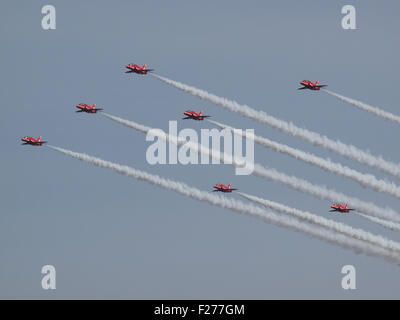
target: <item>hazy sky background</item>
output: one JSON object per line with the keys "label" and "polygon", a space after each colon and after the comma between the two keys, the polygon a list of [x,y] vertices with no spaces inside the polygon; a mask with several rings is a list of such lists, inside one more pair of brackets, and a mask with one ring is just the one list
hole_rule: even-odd
{"label": "hazy sky background", "polygon": [[[180,196],[59,154],[48,149],[20,146],[19,137],[41,135],[51,144],[145,170],[208,190],[216,183],[231,183],[242,191],[315,213],[400,241],[400,235],[350,214],[330,214],[329,203],[253,176],[235,176],[233,167],[220,165],[148,165],[144,156],[149,143],[143,135],[97,115],[74,113],[77,102],[95,103],[109,113],[167,131],[169,120],[178,120],[178,128],[213,128],[208,122],[181,121],[182,112],[188,109],[202,110],[215,120],[245,129],[254,128],[256,134],[338,161],[360,171],[373,173],[378,177],[396,180],[379,172],[185,94],[148,76],[125,74],[123,66],[128,63],[146,64],[159,74],[238,101],[295,124],[357,146],[396,162],[400,161],[399,137],[400,127],[357,109],[322,92],[297,91],[298,83],[302,79],[318,80],[329,85],[328,89],[399,114],[399,1],[391,1],[25,1],[8,1],[0,2],[1,77],[0,88],[1,105],[0,132],[2,138],[0,178],[0,298],[29,298],[48,299],[71,298],[213,298],[254,298],[400,298],[400,268],[381,259],[357,254],[306,236]],[[399,200],[363,188],[353,182],[256,145],[256,162],[360,198],[399,210]],[[55,265],[57,272],[57,290],[45,292],[41,287],[41,267],[47,264]],[[357,291],[344,291],[341,287],[341,267],[347,264],[355,265],[357,272]],[[45,31],[41,28],[41,7],[50,3],[56,7],[57,30]],[[344,4],[354,4],[357,11],[357,30],[342,30],[341,9]]]}

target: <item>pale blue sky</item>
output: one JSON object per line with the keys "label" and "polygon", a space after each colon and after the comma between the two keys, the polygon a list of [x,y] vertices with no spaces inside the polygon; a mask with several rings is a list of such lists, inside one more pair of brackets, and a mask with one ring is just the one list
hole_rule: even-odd
{"label": "pale blue sky", "polygon": [[[399,268],[380,259],[356,254],[303,235],[180,196],[61,155],[48,149],[21,146],[18,139],[24,135],[42,136],[54,145],[93,155],[181,181],[205,190],[217,182],[230,183],[244,192],[276,201],[372,231],[400,241],[400,235],[351,215],[333,215],[328,212],[330,204],[254,176],[235,176],[232,167],[220,165],[208,166],[152,166],[146,163],[145,153],[149,144],[143,135],[97,115],[76,114],[73,107],[80,102],[95,103],[109,113],[157,128],[168,129],[168,120],[180,119],[186,109],[202,110],[215,120],[245,129],[254,128],[256,134],[333,159],[363,172],[370,172],[381,178],[394,179],[381,173],[180,92],[152,78],[125,74],[123,66],[128,62],[145,63],[159,74],[238,101],[298,125],[400,162],[400,151],[397,144],[400,128],[319,92],[297,91],[298,81],[308,79],[327,83],[331,90],[399,114],[399,1],[353,1],[357,11],[357,30],[342,30],[341,9],[347,1],[13,1],[0,3],[1,76],[0,85],[1,108],[0,131],[2,138],[0,174],[0,298],[29,298],[48,299],[71,298],[256,298],[399,298]],[[359,198],[398,209],[398,200],[360,187],[352,182],[256,145],[255,161]],[[353,264],[357,270],[357,290],[349,292],[341,289],[341,266]],[[41,6],[52,3],[57,11],[57,30],[45,31],[41,28]],[[53,264],[57,271],[57,289],[51,292],[41,289],[41,266]],[[179,122],[178,129],[212,127],[206,122]]]}

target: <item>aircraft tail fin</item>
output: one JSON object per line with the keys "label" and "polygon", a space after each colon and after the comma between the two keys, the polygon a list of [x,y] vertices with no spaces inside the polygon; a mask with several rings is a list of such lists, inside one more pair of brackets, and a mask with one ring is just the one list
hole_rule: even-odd
{"label": "aircraft tail fin", "polygon": [[346,210],[348,208],[348,204],[346,204],[345,206]]}
{"label": "aircraft tail fin", "polygon": [[231,186],[231,184],[228,184],[228,188],[232,187]]}
{"label": "aircraft tail fin", "polygon": [[96,104],[93,104],[92,107],[95,108],[96,108]]}
{"label": "aircraft tail fin", "polygon": [[319,84],[319,80],[317,80],[316,83],[317,86]]}
{"label": "aircraft tail fin", "polygon": [[142,68],[145,69],[147,68],[147,65],[145,63]]}
{"label": "aircraft tail fin", "polygon": [[201,109],[199,115],[202,115],[202,111]]}
{"label": "aircraft tail fin", "polygon": [[39,136],[38,141],[41,141],[42,140],[42,136]]}

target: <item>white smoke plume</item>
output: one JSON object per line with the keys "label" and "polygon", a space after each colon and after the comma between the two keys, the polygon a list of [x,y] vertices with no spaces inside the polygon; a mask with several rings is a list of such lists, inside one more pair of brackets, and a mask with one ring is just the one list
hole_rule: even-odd
{"label": "white smoke plume", "polygon": [[[347,202],[353,207],[362,212],[370,215],[384,218],[396,221],[400,221],[400,215],[392,209],[387,207],[383,208],[377,206],[373,203],[363,201],[357,198],[347,196],[344,194],[320,185],[315,185],[306,180],[284,174],[274,169],[264,167],[258,164],[254,164],[253,174],[263,178],[278,182],[294,189],[321,199],[333,202]],[[236,167],[237,165],[230,155],[206,148],[199,144],[188,141],[183,144],[188,148],[191,149],[195,152],[199,152],[217,159],[222,163],[228,163]],[[143,133],[148,132],[151,128],[129,120],[124,119],[104,113],[101,114],[112,120]],[[177,137],[166,134],[164,136],[159,137],[170,141],[175,144],[178,139]]]}
{"label": "white smoke plume", "polygon": [[356,214],[369,220],[390,230],[400,232],[400,224],[387,220],[381,219],[376,217],[372,217],[364,214],[361,214],[363,213],[352,211]]}
{"label": "white smoke plume", "polygon": [[251,119],[270,126],[290,135],[298,137],[315,145],[321,147],[358,162],[380,170],[384,172],[400,178],[400,164],[383,159],[382,156],[375,156],[352,145],[345,144],[338,140],[333,140],[316,132],[311,131],[307,129],[298,127],[292,123],[278,119],[269,115],[263,111],[258,111],[246,105],[241,105],[237,102],[220,97],[203,90],[160,76],[156,74],[150,74],[155,78],[178,89],[204,100]]}
{"label": "white smoke plume", "polygon": [[[253,202],[261,205],[272,210],[290,215],[302,220],[328,229],[361,240],[380,246],[386,249],[394,250],[400,253],[400,243],[387,239],[379,235],[376,235],[359,228],[354,228],[348,225],[325,218],[321,216],[297,209],[269,200],[261,198],[241,192],[235,192],[244,198]],[[374,216],[373,219],[377,219]]]}
{"label": "white smoke plume", "polygon": [[400,264],[400,257],[398,253],[376,246],[366,242],[310,225],[304,222],[300,222],[293,218],[281,216],[252,205],[246,204],[240,201],[227,197],[223,197],[191,187],[183,183],[168,179],[129,167],[103,160],[86,154],[80,153],[49,145],[48,148],[88,163],[111,170],[118,173],[138,180],[147,182],[151,184],[165,189],[170,190],[182,195],[217,206],[254,217],[275,225],[297,231],[342,247],[353,250],[358,253],[362,253],[373,256],[380,256],[393,263]]}
{"label": "white smoke plume", "polygon": [[374,216],[396,221],[400,221],[398,213],[392,209],[387,207],[383,208],[377,206],[371,202],[366,202],[354,197],[351,197],[344,194],[328,188],[322,185],[315,185],[306,180],[292,176],[287,175],[271,168],[266,168],[256,164],[254,170],[254,174],[267,179],[270,179],[297,190],[314,196],[320,199],[332,202],[344,202],[349,204],[356,209],[361,212]]}
{"label": "white smoke plume", "polygon": [[[305,152],[300,150],[268,139],[260,136],[254,135],[254,141],[258,144],[262,146],[287,155],[304,162],[318,167],[324,170],[353,180],[361,185],[361,186],[370,188],[378,192],[385,193],[400,199],[400,187],[393,183],[382,180],[378,180],[374,175],[361,173],[346,166],[344,166],[339,163],[332,162],[331,160],[322,158],[310,153]],[[236,129],[227,125],[211,120],[206,120],[220,128],[234,130]]]}
{"label": "white smoke plume", "polygon": [[372,106],[362,102],[339,94],[326,89],[323,89],[323,91],[337,98],[342,101],[346,102],[362,110],[363,110],[380,117],[386,120],[394,122],[398,124],[400,124],[400,116],[395,115],[389,112],[383,110],[377,107]]}

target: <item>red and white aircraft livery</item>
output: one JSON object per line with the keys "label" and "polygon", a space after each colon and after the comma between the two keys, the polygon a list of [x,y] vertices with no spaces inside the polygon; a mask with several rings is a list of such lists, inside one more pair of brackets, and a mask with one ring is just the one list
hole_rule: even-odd
{"label": "red and white aircraft livery", "polygon": [[228,184],[228,186],[222,185],[224,184],[221,184],[213,186],[214,189],[217,189],[212,191],[215,192],[217,192],[230,193],[235,190],[239,190],[237,189],[231,188],[231,184]]}
{"label": "red and white aircraft livery", "polygon": [[147,69],[147,65],[145,64],[141,67],[135,64],[132,64],[132,63],[125,66],[125,67],[129,70],[125,72],[128,73],[144,74],[148,74],[147,73],[152,71],[155,69]]}
{"label": "red and white aircraft livery", "polygon": [[31,137],[26,136],[26,137],[21,138],[21,141],[25,142],[22,144],[25,145],[29,145],[38,146],[42,146],[42,144],[46,143],[46,141],[42,141],[42,136],[39,136],[38,140]]}
{"label": "red and white aircraft livery", "polygon": [[317,91],[328,85],[319,85],[319,81],[317,80],[314,84],[312,81],[306,80],[304,80],[299,83],[304,86],[300,88],[297,89],[300,90],[306,89],[313,90]]}
{"label": "red and white aircraft livery", "polygon": [[197,113],[193,111],[185,111],[184,114],[186,117],[181,119],[187,119],[200,120],[204,120],[204,118],[207,118],[211,116],[201,114],[203,113],[202,112],[201,110],[200,113]]}
{"label": "red and white aircraft livery", "polygon": [[104,110],[101,108],[96,108],[96,104],[94,104],[91,106],[90,106],[86,104],[81,103],[77,105],[76,108],[80,109],[75,112],[79,112],[94,113],[96,113],[100,110]]}
{"label": "red and white aircraft livery", "polygon": [[333,209],[329,211],[331,212],[335,212],[348,213],[352,210],[356,210],[355,209],[349,208],[347,203],[345,206],[339,204],[335,204],[330,207]]}

